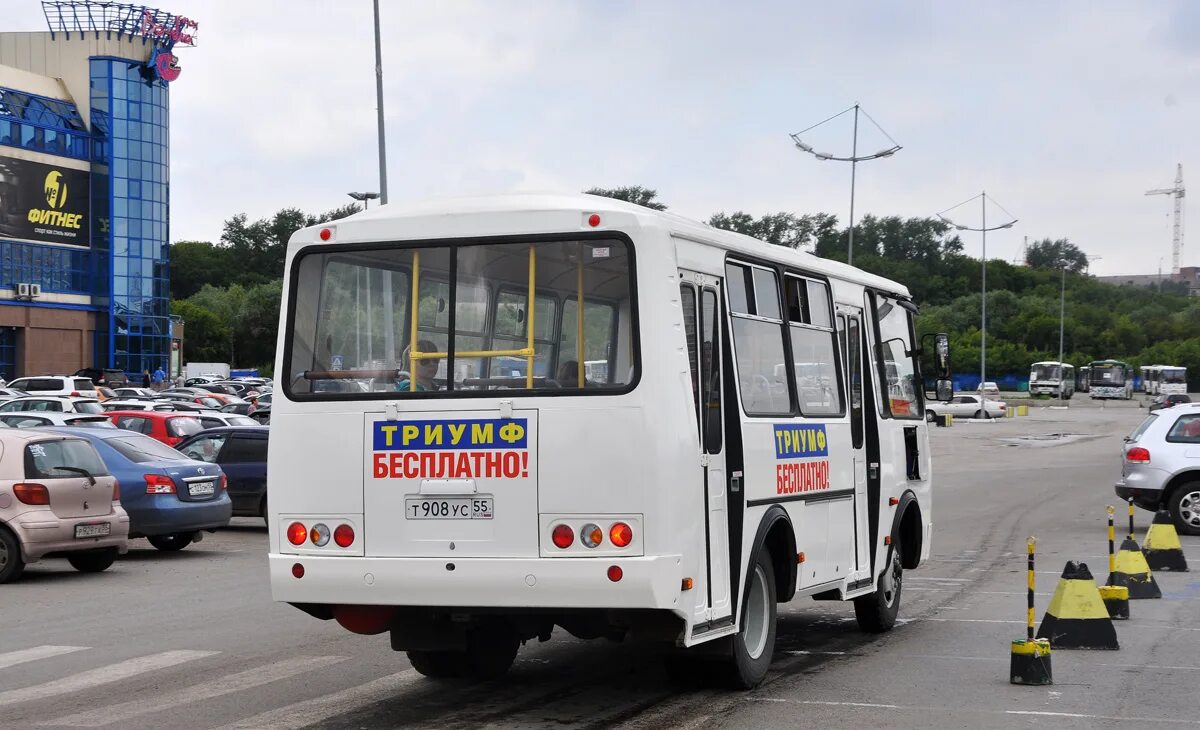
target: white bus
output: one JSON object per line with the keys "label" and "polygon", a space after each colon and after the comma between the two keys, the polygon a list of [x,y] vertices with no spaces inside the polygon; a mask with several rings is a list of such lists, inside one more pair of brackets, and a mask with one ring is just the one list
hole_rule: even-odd
{"label": "white bus", "polygon": [[1155,386],[1155,394],[1187,394],[1187,375],[1186,368],[1181,366],[1159,366]]}
{"label": "white bus", "polygon": [[[854,268],[620,201],[582,195],[512,195],[381,208],[297,232],[289,242],[272,428],[269,566],[273,598],[362,634],[384,634],[426,676],[490,677],[508,671],[520,644],[560,628],[580,638],[634,638],[663,643],[670,671],[684,675],[715,663],[736,687],[753,687],[766,675],[775,642],[777,604],[802,596],[852,602],[864,630],[887,631],[897,620],[903,573],[928,558],[931,534],[931,466],[912,303],[905,287]],[[797,370],[784,363],[814,363],[830,392],[802,397]],[[359,366],[362,345],[394,357],[392,370]],[[936,335],[940,377],[949,378],[947,338]],[[370,331],[355,331],[356,303],[371,308]],[[527,363],[515,377],[500,358],[521,358]]]}
{"label": "white bus", "polygon": [[1142,382],[1142,390],[1149,395],[1154,395],[1158,394],[1158,383],[1161,371],[1163,366],[1159,365],[1141,366],[1140,371]]}
{"label": "white bus", "polygon": [[1061,388],[1061,396],[1066,399],[1071,398],[1075,391],[1075,369],[1073,365],[1054,361],[1045,361],[1032,363],[1029,384],[1029,395],[1049,395],[1059,397]]}

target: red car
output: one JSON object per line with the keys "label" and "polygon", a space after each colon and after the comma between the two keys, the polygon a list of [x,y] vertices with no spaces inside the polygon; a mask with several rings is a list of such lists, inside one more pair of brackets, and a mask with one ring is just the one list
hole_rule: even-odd
{"label": "red car", "polygon": [[117,427],[141,433],[173,447],[189,437],[203,430],[201,422],[195,417],[185,413],[166,411],[112,411],[105,413]]}

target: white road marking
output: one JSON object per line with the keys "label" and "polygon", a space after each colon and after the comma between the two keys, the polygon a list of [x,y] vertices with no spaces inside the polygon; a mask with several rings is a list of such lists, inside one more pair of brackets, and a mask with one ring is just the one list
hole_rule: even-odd
{"label": "white road marking", "polygon": [[[1027,621],[1019,620],[979,619],[930,617],[930,618],[915,619],[918,621],[949,622],[986,623],[1009,624],[1020,624],[1024,625]],[[1137,623],[1122,624],[1122,629],[1141,628],[1156,628],[1174,631],[1187,631],[1191,632],[1200,631],[1199,627],[1188,627],[1139,622]]]}
{"label": "white road marking", "polygon": [[784,653],[791,655],[814,655],[839,656],[848,655],[850,652],[840,651],[819,651],[797,650],[792,650]]}
{"label": "white road marking", "polygon": [[1192,725],[1200,724],[1200,720],[1191,720],[1167,718],[1127,717],[1105,716],[1091,714],[1041,711],[1005,710],[1005,714],[1009,715],[1055,717],[1124,722],[1149,722]]}
{"label": "white road marking", "polygon": [[360,686],[271,710],[223,727],[218,730],[297,730],[339,715],[343,715],[370,704],[392,698],[404,687],[419,680],[422,676],[414,669],[410,669],[382,677]]}
{"label": "white road marking", "polygon": [[217,654],[215,651],[173,650],[131,659],[29,687],[0,692],[0,707],[84,690],[125,679],[134,676]]}
{"label": "white road marking", "polygon": [[43,645],[35,647],[0,654],[0,668],[5,668],[23,663],[62,655],[87,649],[90,647],[71,646]]}
{"label": "white road marking", "polygon": [[157,693],[147,698],[134,700],[53,719],[37,724],[78,727],[99,727],[128,720],[138,716],[157,712],[186,704],[252,688],[280,680],[315,669],[327,667],[348,659],[340,656],[301,656],[210,680],[202,680],[201,684],[172,691]]}
{"label": "white road marking", "polygon": [[898,705],[877,703],[841,702],[804,700],[797,703],[807,705],[840,706],[887,709],[905,709]]}

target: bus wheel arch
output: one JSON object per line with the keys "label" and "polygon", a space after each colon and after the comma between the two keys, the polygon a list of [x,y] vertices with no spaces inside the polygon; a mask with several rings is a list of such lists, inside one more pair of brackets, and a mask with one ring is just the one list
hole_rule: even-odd
{"label": "bus wheel arch", "polygon": [[905,569],[912,570],[919,566],[923,545],[922,513],[918,502],[913,492],[909,490],[902,495],[896,510],[891,531],[893,538],[899,542],[901,566]]}
{"label": "bus wheel arch", "polygon": [[[761,551],[766,550],[773,569],[776,592],[776,600],[780,603],[786,603],[794,597],[797,585],[797,553],[795,531],[786,511],[778,505],[772,505],[760,521],[752,556],[757,556]],[[750,580],[748,574],[744,579],[743,595],[749,590]],[[755,564],[752,558],[750,565]]]}

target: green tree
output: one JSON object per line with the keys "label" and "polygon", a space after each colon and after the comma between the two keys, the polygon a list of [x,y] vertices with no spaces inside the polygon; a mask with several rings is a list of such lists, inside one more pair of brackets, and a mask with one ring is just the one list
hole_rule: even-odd
{"label": "green tree", "polygon": [[221,316],[199,304],[184,300],[174,300],[171,305],[172,314],[179,316],[184,321],[185,333],[183,344],[183,361],[216,362],[222,361],[227,355],[230,336],[230,329]]}
{"label": "green tree", "polygon": [[1065,266],[1069,272],[1078,274],[1084,272],[1088,267],[1087,255],[1078,247],[1065,238],[1054,240],[1047,238],[1035,242],[1028,247],[1026,255],[1026,264],[1033,268],[1058,270]]}
{"label": "green tree", "polygon": [[630,186],[608,189],[596,187],[586,190],[585,194],[601,196],[621,200],[655,210],[666,210],[668,206],[657,200],[658,191],[640,186]]}

